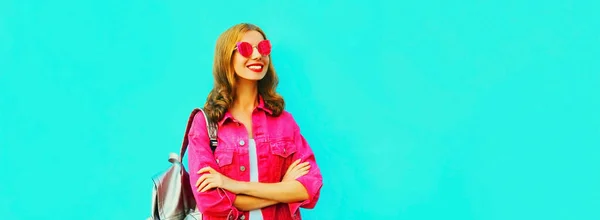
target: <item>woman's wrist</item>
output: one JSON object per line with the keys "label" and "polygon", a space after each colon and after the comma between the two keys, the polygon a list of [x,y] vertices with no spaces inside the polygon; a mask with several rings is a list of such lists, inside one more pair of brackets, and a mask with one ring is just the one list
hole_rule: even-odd
{"label": "woman's wrist", "polygon": [[225,189],[235,194],[243,194],[244,188],[246,184],[247,183],[243,181],[239,181],[231,179],[230,178],[230,182],[227,184]]}

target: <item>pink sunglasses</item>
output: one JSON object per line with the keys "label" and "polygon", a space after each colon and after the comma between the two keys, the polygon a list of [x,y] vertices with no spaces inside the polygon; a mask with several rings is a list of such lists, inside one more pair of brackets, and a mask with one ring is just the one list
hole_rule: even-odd
{"label": "pink sunglasses", "polygon": [[263,56],[267,56],[270,54],[271,50],[271,45],[269,40],[263,40],[259,42],[257,46],[252,46],[250,43],[246,42],[238,42],[235,49],[243,56],[247,58],[251,57],[255,47],[256,47],[259,53]]}

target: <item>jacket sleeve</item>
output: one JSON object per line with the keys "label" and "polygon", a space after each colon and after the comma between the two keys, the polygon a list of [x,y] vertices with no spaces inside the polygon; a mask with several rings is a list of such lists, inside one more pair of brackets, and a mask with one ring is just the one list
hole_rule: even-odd
{"label": "jacket sleeve", "polygon": [[237,195],[221,188],[217,188],[204,192],[198,192],[195,184],[200,176],[197,171],[204,167],[209,166],[219,172],[221,172],[214,158],[213,153],[210,148],[210,140],[208,136],[204,115],[200,111],[194,118],[188,134],[188,164],[190,179],[190,183],[192,187],[197,206],[199,210],[203,215],[219,217],[227,217],[231,216],[235,219],[241,214],[239,210],[233,206],[233,204]]}
{"label": "jacket sleeve", "polygon": [[297,124],[294,122],[295,129],[294,130],[294,140],[297,150],[292,159],[292,161],[299,159],[301,159],[301,162],[309,162],[310,166],[309,172],[305,175],[297,179],[305,188],[307,190],[309,197],[307,200],[302,201],[293,203],[289,203],[289,209],[290,213],[294,216],[300,207],[308,209],[314,208],[316,204],[319,199],[320,193],[323,183],[323,179],[321,174],[320,169],[317,164],[315,156],[312,150],[304,137],[303,137]]}

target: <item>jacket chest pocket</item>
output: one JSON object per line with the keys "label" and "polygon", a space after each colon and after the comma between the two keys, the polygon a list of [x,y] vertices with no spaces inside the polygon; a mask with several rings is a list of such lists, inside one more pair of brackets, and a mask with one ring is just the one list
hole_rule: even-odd
{"label": "jacket chest pocket", "polygon": [[283,139],[281,140],[276,140],[271,142],[269,146],[273,164],[272,165],[274,174],[279,178],[276,179],[280,180],[282,179],[289,166],[293,162],[292,160],[297,150],[297,148],[293,140]]}
{"label": "jacket chest pocket", "polygon": [[234,149],[223,148],[219,149],[218,146],[214,153],[215,160],[221,171],[221,173],[229,177],[233,169],[232,168]]}

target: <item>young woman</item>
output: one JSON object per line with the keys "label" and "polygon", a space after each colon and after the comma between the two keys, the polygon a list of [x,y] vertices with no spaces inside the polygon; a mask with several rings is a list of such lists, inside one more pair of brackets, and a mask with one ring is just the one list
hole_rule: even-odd
{"label": "young woman", "polygon": [[[299,127],[290,113],[284,110],[284,100],[276,91],[278,79],[270,57],[271,45],[264,32],[258,27],[252,24],[242,23],[227,29],[217,40],[213,69],[214,87],[208,96],[204,109],[207,118],[202,114],[196,115],[189,133],[188,158],[188,167],[190,171],[190,182],[194,186],[197,205],[205,220],[212,219],[271,220],[301,219],[299,208],[313,208],[318,201],[322,184],[322,177],[313,152],[301,133]],[[205,119],[218,124],[218,145],[214,152],[210,148]]]}

